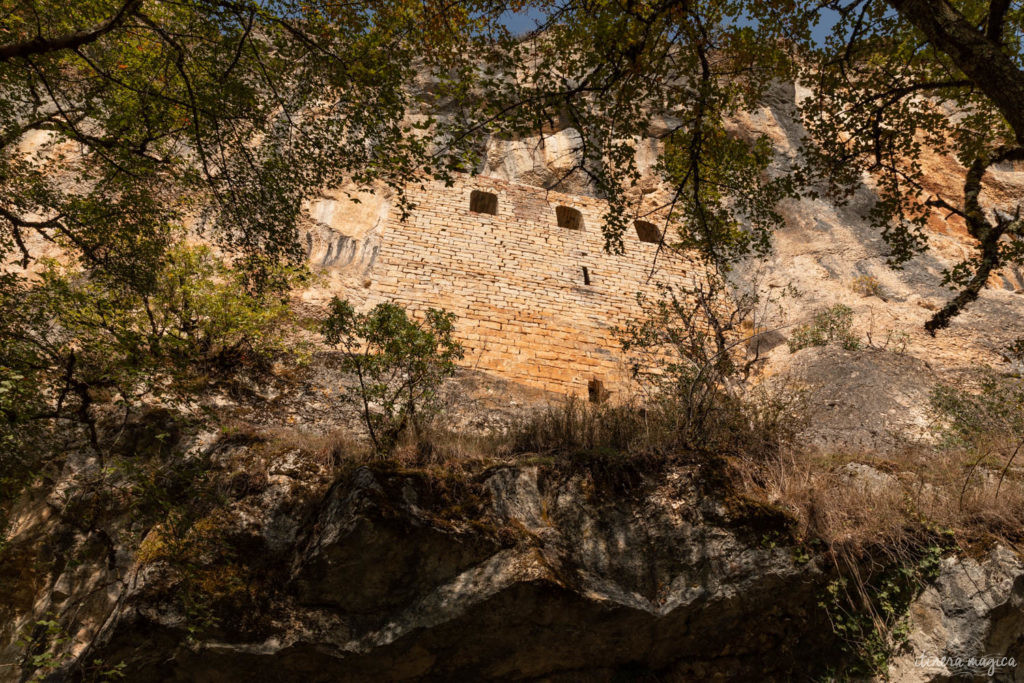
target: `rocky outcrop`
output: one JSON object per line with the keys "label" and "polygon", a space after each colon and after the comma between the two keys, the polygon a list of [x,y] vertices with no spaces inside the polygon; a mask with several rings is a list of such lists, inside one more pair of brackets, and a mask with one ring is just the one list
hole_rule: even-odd
{"label": "rocky outcrop", "polygon": [[1024,680],[1024,564],[1017,555],[1002,547],[996,547],[980,558],[948,557],[943,560],[940,577],[923,592],[911,607],[909,617],[911,627],[906,653],[896,659],[891,668],[893,680],[911,682],[940,681],[969,678],[1012,681]]}
{"label": "rocky outcrop", "polygon": [[[79,534],[75,562],[60,565],[50,579],[34,582],[30,599],[60,628],[7,641],[0,680],[22,680],[31,673],[24,644],[51,664],[48,680],[64,680],[115,666],[130,681],[599,680],[809,680],[847,667],[852,650],[834,633],[825,604],[836,566],[826,554],[791,542],[791,520],[784,511],[711,487],[707,466],[679,464],[632,478],[628,489],[603,478],[550,466],[500,465],[473,476],[449,476],[378,466],[357,467],[328,487],[317,466],[292,449],[272,455],[264,475],[241,471],[230,478],[231,503],[192,528],[218,529],[170,552],[154,551],[161,529],[150,528],[139,552],[109,551],[96,535]],[[938,579],[913,602],[908,613],[909,648],[893,662],[893,680],[941,681],[952,672],[923,666],[920,657],[968,653],[1024,658],[1024,562],[999,546],[979,560],[950,555],[942,561]],[[889,486],[893,477],[853,463],[838,472],[855,486]],[[39,519],[36,528],[24,527],[26,551],[57,534],[52,519]],[[215,445],[215,461],[240,463],[250,445]]]}
{"label": "rocky outcrop", "polygon": [[782,377],[776,382],[793,392],[802,392],[805,426],[802,433],[802,442],[823,451],[855,453],[862,455],[889,452],[910,440],[928,438],[933,419],[929,411],[929,394],[940,378],[926,361],[905,353],[876,348],[845,350],[836,346],[806,348],[791,354],[786,348],[775,355],[774,373]]}
{"label": "rocky outcrop", "polygon": [[[650,478],[640,490],[607,490],[591,478],[530,466],[502,466],[465,480],[378,468],[358,468],[333,483],[294,451],[278,452],[264,470],[255,467],[242,446],[234,452],[250,469],[236,473],[221,495],[231,499],[215,530],[219,545],[196,544],[191,579],[169,553],[155,551],[161,531],[126,517],[89,527],[86,505],[78,527],[59,521],[77,500],[60,490],[27,496],[11,516],[0,589],[0,680],[16,681],[52,669],[51,680],[72,678],[96,660],[134,681],[389,680],[804,680],[843,670],[845,651],[820,604],[834,565],[785,543],[787,520],[778,510],[739,504],[703,490],[696,468],[679,467]],[[763,351],[765,376],[805,385],[814,412],[804,438],[825,450],[883,451],[927,427],[927,395],[934,381],[979,364],[1000,362],[998,349],[1019,334],[1021,277],[1009,272],[945,333],[931,339],[920,326],[949,293],[939,287],[941,271],[967,253],[957,226],[932,222],[933,251],[896,272],[885,267],[886,247],[863,218],[874,196],[868,183],[842,208],[822,199],[790,201],[781,208],[786,220],[768,262],[738,268],[737,284],[769,293],[795,287],[802,296],[785,299]],[[964,673],[940,658],[994,655],[1024,660],[1024,564],[1011,550],[996,548],[977,558],[950,555],[942,560],[938,578],[910,605],[908,649],[891,664],[892,680],[945,681]],[[357,205],[333,190],[309,202],[305,245],[310,262],[329,275],[308,300],[368,287],[365,277],[378,258],[379,226],[391,207],[387,196],[361,195]],[[489,142],[481,174],[547,188],[573,165],[577,132],[563,127],[533,139]],[[784,341],[814,310],[839,302],[853,307],[855,332],[869,346],[853,352],[827,346],[790,353]],[[737,124],[771,135],[780,150],[775,169],[784,172],[801,136],[792,109],[801,92],[782,85],[771,103]],[[865,466],[847,466],[836,479],[847,490],[893,487],[893,476]],[[335,408],[310,389],[293,416],[323,423]],[[1024,189],[1024,172],[1008,167],[993,172],[991,191],[1012,195]],[[639,146],[645,187],[657,184],[650,170],[665,123]],[[938,185],[955,183],[958,170],[951,159],[929,159],[929,172]],[[591,194],[586,181],[571,175],[559,190]],[[866,296],[852,285],[862,276],[877,279],[877,292]],[[510,403],[506,391],[488,399],[495,405]],[[1012,666],[1000,673],[1006,680],[1021,680]],[[211,602],[195,598],[196,589],[216,594]],[[898,350],[886,340],[907,334]]]}
{"label": "rocky outcrop", "polygon": [[[586,478],[545,476],[536,466],[494,468],[457,491],[422,476],[361,467],[332,488],[303,517],[303,507],[274,501],[273,484],[258,496],[263,505],[247,503],[228,535],[254,552],[252,562],[275,568],[273,602],[258,625],[248,625],[222,613],[214,630],[192,633],[174,592],[180,590],[171,559],[135,565],[103,626],[80,656],[112,664],[122,662],[128,680],[232,681],[267,680],[610,680],[620,675],[671,673],[687,678],[784,679],[827,665],[837,649],[825,616],[817,606],[825,575],[814,561],[797,561],[789,548],[758,542],[766,531],[731,513],[723,503],[700,493],[689,470],[676,471],[640,496],[609,496]],[[273,534],[279,516],[302,520],[297,534]],[[260,508],[262,517],[255,525],[251,514]]]}

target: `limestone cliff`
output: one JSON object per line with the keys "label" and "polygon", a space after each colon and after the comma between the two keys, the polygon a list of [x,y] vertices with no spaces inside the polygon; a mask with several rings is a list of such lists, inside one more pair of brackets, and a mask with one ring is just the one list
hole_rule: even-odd
{"label": "limestone cliff", "polygon": [[[579,134],[572,128],[556,127],[540,136],[513,141],[491,139],[476,178],[465,176],[451,189],[438,184],[412,190],[423,211],[401,222],[384,195],[364,196],[355,206],[332,194],[310,201],[308,237],[312,262],[326,273],[326,286],[305,292],[308,301],[321,301],[337,292],[366,304],[386,299],[452,308],[464,319],[471,366],[563,393],[581,393],[594,376],[625,394],[631,391],[612,355],[615,344],[608,331],[628,318],[636,290],[651,291],[658,280],[687,284],[700,273],[687,259],[645,243],[636,233],[625,234],[625,254],[604,254],[600,225],[602,203],[583,176],[569,172],[578,161]],[[775,331],[776,343],[761,348],[765,376],[792,377],[840,396],[871,386],[887,395],[882,401],[846,401],[842,410],[824,410],[814,418],[833,439],[884,450],[900,435],[920,436],[924,403],[900,397],[925,395],[936,378],[950,379],[982,365],[1016,371],[1004,348],[1020,335],[1018,320],[1024,309],[1024,279],[1014,270],[1004,270],[951,327],[933,338],[922,325],[953,293],[941,286],[942,272],[972,253],[962,221],[934,209],[929,225],[929,250],[897,271],[886,265],[887,246],[865,218],[875,199],[873,179],[865,176],[862,188],[842,207],[823,199],[788,200],[780,207],[787,226],[776,234],[769,259],[741,264],[733,278],[739,291],[755,291],[777,303],[761,322]],[[857,371],[807,350],[792,354],[782,342],[818,309],[840,303],[854,309],[854,332],[886,357],[878,363],[867,359]],[[787,173],[804,136],[795,105],[808,94],[790,84],[780,84],[763,108],[734,122],[738,129],[769,135],[778,151],[770,172]],[[664,134],[677,122],[660,120],[636,146],[641,179],[635,207],[639,217],[662,204],[664,189],[654,167]],[[982,199],[1024,196],[1024,169],[1008,166],[994,169],[987,178]],[[965,170],[950,156],[933,156],[924,160],[930,183],[956,197]],[[559,203],[577,205],[586,215],[584,235],[558,228],[554,211]],[[469,193],[474,189],[500,194],[496,218],[471,212]],[[448,269],[455,279],[447,283],[437,274]],[[904,409],[900,416],[890,413],[894,401]],[[663,228],[657,212],[645,218]],[[814,404],[834,404],[826,395]],[[584,285],[583,266],[593,277]],[[533,203],[521,212],[522,201]]]}
{"label": "limestone cliff", "polygon": [[[27,560],[20,594],[7,596],[5,639],[26,622],[25,607],[60,619],[57,634],[28,632],[27,657],[56,647],[56,659],[47,661],[48,681],[95,677],[112,668],[130,681],[603,680],[817,680],[848,666],[853,655],[831,626],[830,586],[836,586],[837,566],[825,548],[793,545],[790,520],[784,511],[726,495],[715,484],[722,462],[681,462],[635,479],[627,491],[602,478],[531,464],[494,466],[464,481],[384,466],[362,466],[329,475],[323,464],[294,446],[260,454],[260,441],[200,433],[189,457],[210,456],[213,469],[232,472],[226,506],[183,546],[167,547],[161,526],[142,528],[129,511],[109,528],[121,543],[141,533],[141,548],[133,555],[56,520],[38,517],[38,501],[25,501],[11,541],[23,554],[52,559],[48,570]],[[914,652],[938,657],[967,651],[1024,658],[1024,562],[998,546],[976,559],[949,556],[940,563],[934,583],[909,606],[913,651],[892,663],[898,681],[945,680],[946,667],[915,665]],[[26,680],[26,642],[8,642],[0,651],[4,680]]]}
{"label": "limestone cliff", "polygon": [[[99,464],[71,454],[60,478],[29,492],[12,515],[0,586],[0,680],[27,680],[41,670],[53,680],[123,675],[126,680],[228,681],[279,680],[815,680],[843,670],[852,655],[835,629],[827,600],[840,572],[832,550],[795,539],[787,511],[740,497],[719,482],[718,461],[678,461],[665,468],[629,473],[626,488],[537,459],[489,466],[464,476],[346,463],[343,447],[326,450],[209,429],[195,409],[196,432],[178,435],[180,451],[159,473],[203,467],[220,507],[177,542],[147,507],[123,507],[101,519],[90,516],[110,502],[76,498],[72,484],[95,475]],[[599,253],[600,201],[579,177],[547,194],[572,161],[575,131],[564,128],[534,139],[491,142],[477,178],[421,199],[423,213],[400,226],[386,195],[363,194],[354,205],[336,188],[310,200],[305,244],[310,261],[326,277],[300,296],[314,305],[338,293],[364,304],[395,297],[410,305],[447,305],[467,320],[468,372],[485,370],[474,409],[458,416],[469,426],[489,426],[496,413],[548,398],[541,390],[581,392],[589,379],[617,373],[609,329],[628,315],[628,303],[649,274],[686,276],[687,263],[656,262],[654,245],[630,234],[625,257]],[[802,296],[786,298],[776,314],[776,339],[764,347],[763,379],[795,380],[810,388],[814,414],[802,438],[828,451],[856,449],[868,460],[925,431],[927,394],[934,382],[986,363],[1009,368],[998,351],[1016,336],[1023,304],[1021,275],[1007,271],[951,329],[932,339],[921,326],[943,299],[939,273],[966,253],[962,229],[936,216],[931,251],[897,272],[885,267],[885,246],[862,217],[873,196],[869,179],[851,204],[840,208],[821,200],[790,201],[770,260],[740,267],[735,284],[769,293],[793,286]],[[910,653],[895,656],[890,669],[896,681],[946,681],[958,672],[941,665],[918,666],[913,654],[995,653],[1024,660],[1024,564],[1012,550],[998,545],[942,556],[928,586],[908,604]],[[280,430],[299,424],[321,435],[343,427],[319,377],[245,388],[246,403],[226,393],[204,407]],[[856,333],[870,343],[856,352],[827,347],[790,352],[785,338],[816,309],[837,302],[853,307]],[[775,171],[784,172],[801,136],[792,109],[801,92],[781,85],[771,105],[736,124],[769,134],[780,148]],[[860,464],[836,481],[894,486],[897,476]],[[1008,168],[993,173],[988,193],[1024,193],[1024,173]],[[659,146],[655,130],[638,148],[647,188],[658,189],[651,168]],[[491,190],[501,202],[494,218],[469,211],[472,191]],[[935,157],[929,167],[937,185],[955,183],[955,162]],[[587,233],[558,224],[557,205],[581,211]],[[867,296],[854,287],[859,276],[874,277],[879,285]],[[161,496],[184,495],[166,480]],[[445,263],[461,278],[444,282]],[[868,555],[864,567],[887,559]]]}

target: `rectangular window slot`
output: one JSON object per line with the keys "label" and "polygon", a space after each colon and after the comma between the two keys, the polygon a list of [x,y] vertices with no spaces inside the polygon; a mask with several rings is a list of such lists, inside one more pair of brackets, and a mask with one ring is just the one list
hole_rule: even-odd
{"label": "rectangular window slot", "polygon": [[591,285],[591,281],[590,274],[588,268],[584,266],[582,269],[584,281],[584,285]]}
{"label": "rectangular window slot", "polygon": [[652,222],[637,220],[635,223],[635,230],[640,241],[650,243],[659,243],[661,240],[661,231]]}
{"label": "rectangular window slot", "polygon": [[558,226],[564,228],[575,230],[582,230],[584,226],[582,214],[579,210],[563,206],[556,206],[556,217]]}
{"label": "rectangular window slot", "polygon": [[497,215],[498,199],[496,194],[476,190],[472,190],[470,197],[470,212],[479,213]]}

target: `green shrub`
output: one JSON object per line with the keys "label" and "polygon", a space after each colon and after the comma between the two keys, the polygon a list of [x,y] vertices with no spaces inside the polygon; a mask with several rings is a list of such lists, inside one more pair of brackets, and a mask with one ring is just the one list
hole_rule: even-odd
{"label": "green shrub", "polygon": [[[906,647],[909,635],[908,611],[912,602],[926,586],[938,577],[942,555],[949,550],[949,539],[918,539],[910,538],[891,561],[874,563],[861,572],[850,572],[850,576],[841,575],[829,583],[819,604],[827,613],[835,634],[840,637],[842,654],[851,658],[845,674],[858,677],[879,677],[886,680],[889,662]],[[857,562],[847,562],[846,567],[857,568]]]}
{"label": "green shrub", "polygon": [[49,611],[46,617],[28,625],[25,632],[17,641],[25,652],[20,663],[24,671],[31,675],[22,678],[34,682],[46,680],[70,660],[70,655],[64,650],[64,646],[71,638],[54,613]]}
{"label": "green shrub", "polygon": [[937,418],[936,427],[938,434],[947,445],[972,447],[995,442],[1004,442],[1013,445],[1024,439],[1024,381],[1014,377],[1002,376],[987,370],[974,380],[953,385],[942,384],[935,387],[930,395],[930,406]]}
{"label": "green shrub", "polygon": [[[106,374],[119,374],[134,370],[166,373],[233,370],[240,365],[260,364],[283,350],[284,321],[289,315],[287,303],[279,291],[253,292],[248,287],[245,272],[229,267],[206,246],[180,246],[169,249],[149,288],[143,291],[119,285],[116,281],[92,277],[86,272],[62,269],[52,264],[42,273],[42,286],[30,292],[34,307],[58,329],[61,338],[74,341],[88,361]],[[299,274],[287,271],[285,288],[291,286]]]}
{"label": "green shrub", "polygon": [[16,495],[32,472],[34,463],[33,452],[29,445],[39,426],[32,417],[44,409],[38,393],[26,380],[26,375],[21,371],[0,365],[0,543],[3,538],[4,524],[2,507],[8,498]]}
{"label": "green shrub", "polygon": [[361,407],[363,418],[375,450],[380,454],[387,454],[393,451],[401,435],[410,429],[415,430],[419,423],[436,409],[438,388],[444,380],[455,373],[455,362],[463,357],[463,347],[453,338],[455,316],[442,310],[429,309],[422,321],[412,320],[400,306],[388,303],[379,304],[368,313],[358,315],[349,302],[334,298],[330,305],[330,312],[321,327],[325,340],[343,352],[343,369],[356,375],[359,384],[354,399]]}
{"label": "green shrub", "polygon": [[[102,457],[96,425],[96,405],[117,403],[122,410],[130,410],[144,395],[157,391],[165,398],[194,394],[196,381],[204,381],[212,374],[226,375],[244,367],[262,367],[284,350],[289,309],[281,291],[250,291],[241,272],[225,264],[209,248],[180,245],[168,249],[160,265],[144,285],[130,286],[99,273],[47,263],[35,284],[9,279],[0,281],[0,481],[10,493],[38,466],[41,450],[28,446],[31,440],[57,428],[64,440],[83,428],[90,445]],[[293,283],[301,273],[282,269],[280,282]]]}
{"label": "green shrub", "polygon": [[[660,286],[658,298],[638,296],[639,316],[615,331],[643,397],[642,418],[635,433],[649,450],[748,450],[766,452],[782,435],[787,419],[783,396],[755,395],[748,380],[757,367],[759,352],[748,353],[749,331],[763,329],[765,312],[776,302],[761,300],[755,292],[740,293],[723,276],[710,267],[706,276],[685,289]],[[618,415],[613,411],[596,419],[599,430],[605,433],[605,420],[627,433],[629,412]],[[616,448],[624,439],[615,435]]]}
{"label": "green shrub", "polygon": [[829,345],[835,343],[847,350],[855,350],[860,348],[861,342],[852,331],[853,310],[844,304],[836,304],[830,307],[820,310],[814,315],[809,323],[800,326],[795,329],[788,343],[791,352],[795,352],[804,348]]}

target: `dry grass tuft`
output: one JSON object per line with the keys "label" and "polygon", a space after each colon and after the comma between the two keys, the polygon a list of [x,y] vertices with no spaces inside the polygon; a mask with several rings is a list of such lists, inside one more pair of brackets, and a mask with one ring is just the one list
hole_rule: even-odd
{"label": "dry grass tuft", "polygon": [[416,432],[407,432],[402,436],[389,460],[403,467],[422,469],[437,473],[471,475],[506,458],[509,454],[504,434],[492,431],[483,432],[475,430],[453,429],[442,419],[436,419],[420,426]]}
{"label": "dry grass tuft", "polygon": [[244,467],[247,472],[267,474],[273,462],[288,453],[296,453],[302,464],[312,473],[331,478],[352,465],[365,462],[371,458],[368,444],[347,429],[337,429],[327,432],[319,432],[288,426],[262,426],[236,420],[222,428],[221,444],[235,444],[249,446],[243,451],[239,452],[238,457],[245,460],[234,464],[239,468]]}
{"label": "dry grass tuft", "polygon": [[[794,424],[790,401],[762,390],[744,402],[722,393],[714,401],[697,407],[684,401],[664,400],[593,404],[574,398],[535,413],[514,426],[508,433],[508,446],[513,453],[558,454],[609,448],[627,455],[667,457],[700,453],[744,454],[757,458],[776,452],[793,437]],[[701,429],[694,433],[693,426],[699,424]]]}
{"label": "dry grass tuft", "polygon": [[801,538],[822,540],[831,548],[843,546],[854,551],[877,546],[899,547],[911,535],[923,530],[949,533],[964,547],[1000,542],[1014,547],[1024,540],[1024,481],[1019,472],[1008,472],[1001,480],[997,461],[979,465],[979,455],[975,450],[913,447],[880,462],[856,457],[788,452],[762,462],[748,461],[744,486],[745,493],[788,508],[798,520]]}

